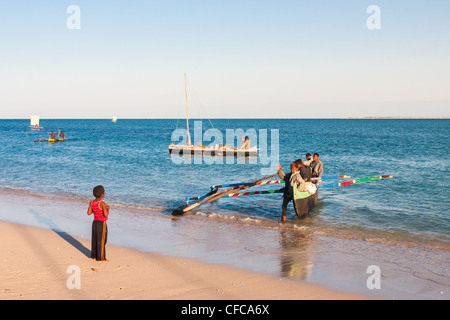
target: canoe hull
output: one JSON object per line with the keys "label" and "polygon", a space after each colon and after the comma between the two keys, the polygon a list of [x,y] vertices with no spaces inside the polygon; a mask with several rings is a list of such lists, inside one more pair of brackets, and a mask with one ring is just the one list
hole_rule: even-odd
{"label": "canoe hull", "polygon": [[318,198],[318,189],[315,193],[303,198],[296,199],[292,202],[294,202],[294,208],[296,213],[299,218],[302,218],[309,214],[310,212],[315,206],[317,202]]}
{"label": "canoe hull", "polygon": [[174,146],[173,146],[169,146],[169,154],[188,155],[211,156],[234,157],[238,157],[242,156],[245,157],[258,156],[258,152],[256,148],[245,150],[241,150],[236,148],[224,150],[224,149],[205,148],[199,147]]}

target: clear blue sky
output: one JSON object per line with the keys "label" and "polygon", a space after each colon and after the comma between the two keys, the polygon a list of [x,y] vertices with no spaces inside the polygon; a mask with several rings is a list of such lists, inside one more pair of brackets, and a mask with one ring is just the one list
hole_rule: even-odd
{"label": "clear blue sky", "polygon": [[[201,117],[205,109],[209,118],[258,117],[311,118],[382,116],[450,116],[450,0],[424,1],[333,0],[321,1],[245,0],[83,1],[15,0],[0,2],[0,118],[27,118],[33,113],[45,118],[145,118],[178,117],[183,115],[185,71],[195,92],[191,92],[191,117]],[[381,8],[381,30],[369,30],[365,24],[369,16],[365,9],[373,3]],[[66,26],[68,5],[78,5],[81,10],[81,30],[69,30]]]}

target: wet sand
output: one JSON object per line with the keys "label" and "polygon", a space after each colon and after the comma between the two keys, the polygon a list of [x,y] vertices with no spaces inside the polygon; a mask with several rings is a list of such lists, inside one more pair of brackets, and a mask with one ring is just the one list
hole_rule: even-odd
{"label": "wet sand", "polygon": [[[274,278],[266,275],[239,270],[217,265],[200,263],[194,259],[170,257],[152,253],[147,253],[112,245],[107,245],[108,262],[98,262],[89,258],[89,240],[76,238],[70,234],[23,225],[4,222],[0,222],[1,259],[0,266],[1,299],[131,299],[194,300],[198,299],[211,300],[296,299],[359,299],[364,297],[330,290],[315,285]],[[79,273],[79,283],[74,277]]]}
{"label": "wet sand", "polygon": [[[79,199],[55,199],[31,194],[2,191],[0,197],[0,239],[2,243],[0,253],[0,299],[166,299],[249,300],[346,299],[448,299],[448,251],[417,247],[410,247],[311,234],[302,228],[286,229],[281,226],[269,227],[256,223],[238,223],[197,216],[174,218],[163,213],[129,208],[113,207],[108,226],[109,232],[105,255],[110,262],[100,262],[90,259],[90,228],[93,218],[86,215],[87,204]],[[367,286],[367,268],[372,265],[380,266],[380,289],[370,290]],[[66,272],[71,265],[79,268],[81,289],[67,289],[67,279],[72,275]]]}

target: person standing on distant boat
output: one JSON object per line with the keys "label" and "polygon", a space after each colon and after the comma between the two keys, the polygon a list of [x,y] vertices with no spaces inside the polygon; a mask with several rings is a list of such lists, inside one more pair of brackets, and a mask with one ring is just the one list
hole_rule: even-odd
{"label": "person standing on distant boat", "polygon": [[302,164],[305,166],[310,166],[311,162],[312,162],[311,155],[310,153],[307,153],[305,157],[306,157],[306,158],[305,162],[304,160]]}
{"label": "person standing on distant boat", "polygon": [[95,199],[91,201],[88,210],[87,214],[89,215],[94,214],[94,220],[92,226],[91,254],[91,258],[100,261],[107,261],[106,256],[105,248],[107,240],[107,234],[108,232],[106,222],[108,220],[109,212],[109,208],[103,200],[105,196],[105,190],[103,186],[99,185],[93,189],[93,194]]}
{"label": "person standing on distant boat", "polygon": [[60,129],[58,133],[58,138],[63,139],[65,139],[65,135],[64,134]]}
{"label": "person standing on distant boat", "polygon": [[288,203],[293,199],[293,186],[295,182],[299,191],[306,191],[305,186],[305,182],[302,178],[298,169],[298,165],[294,162],[295,163],[291,163],[291,173],[284,174],[281,167],[278,163],[278,169],[277,173],[280,178],[285,181],[285,186],[283,196],[282,210],[282,214],[281,221],[286,223],[287,207]]}
{"label": "person standing on distant boat", "polygon": [[55,135],[54,131],[51,131],[50,138],[52,139],[56,139],[56,135]]}
{"label": "person standing on distant boat", "polygon": [[313,161],[311,162],[310,166],[312,170],[312,177],[315,178],[320,178],[323,174],[324,171],[323,164],[319,159],[319,155],[318,153],[314,153],[313,157]]}

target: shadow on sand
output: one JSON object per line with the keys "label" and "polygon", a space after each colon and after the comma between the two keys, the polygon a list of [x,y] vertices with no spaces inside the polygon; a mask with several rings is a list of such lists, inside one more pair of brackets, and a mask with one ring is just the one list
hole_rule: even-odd
{"label": "shadow on sand", "polygon": [[30,211],[36,219],[38,221],[46,225],[53,231],[70,244],[84,255],[89,258],[91,257],[91,253],[90,249],[86,248],[85,246],[72,236],[66,232],[61,230],[54,222],[47,218],[43,217],[36,211],[32,209]]}

